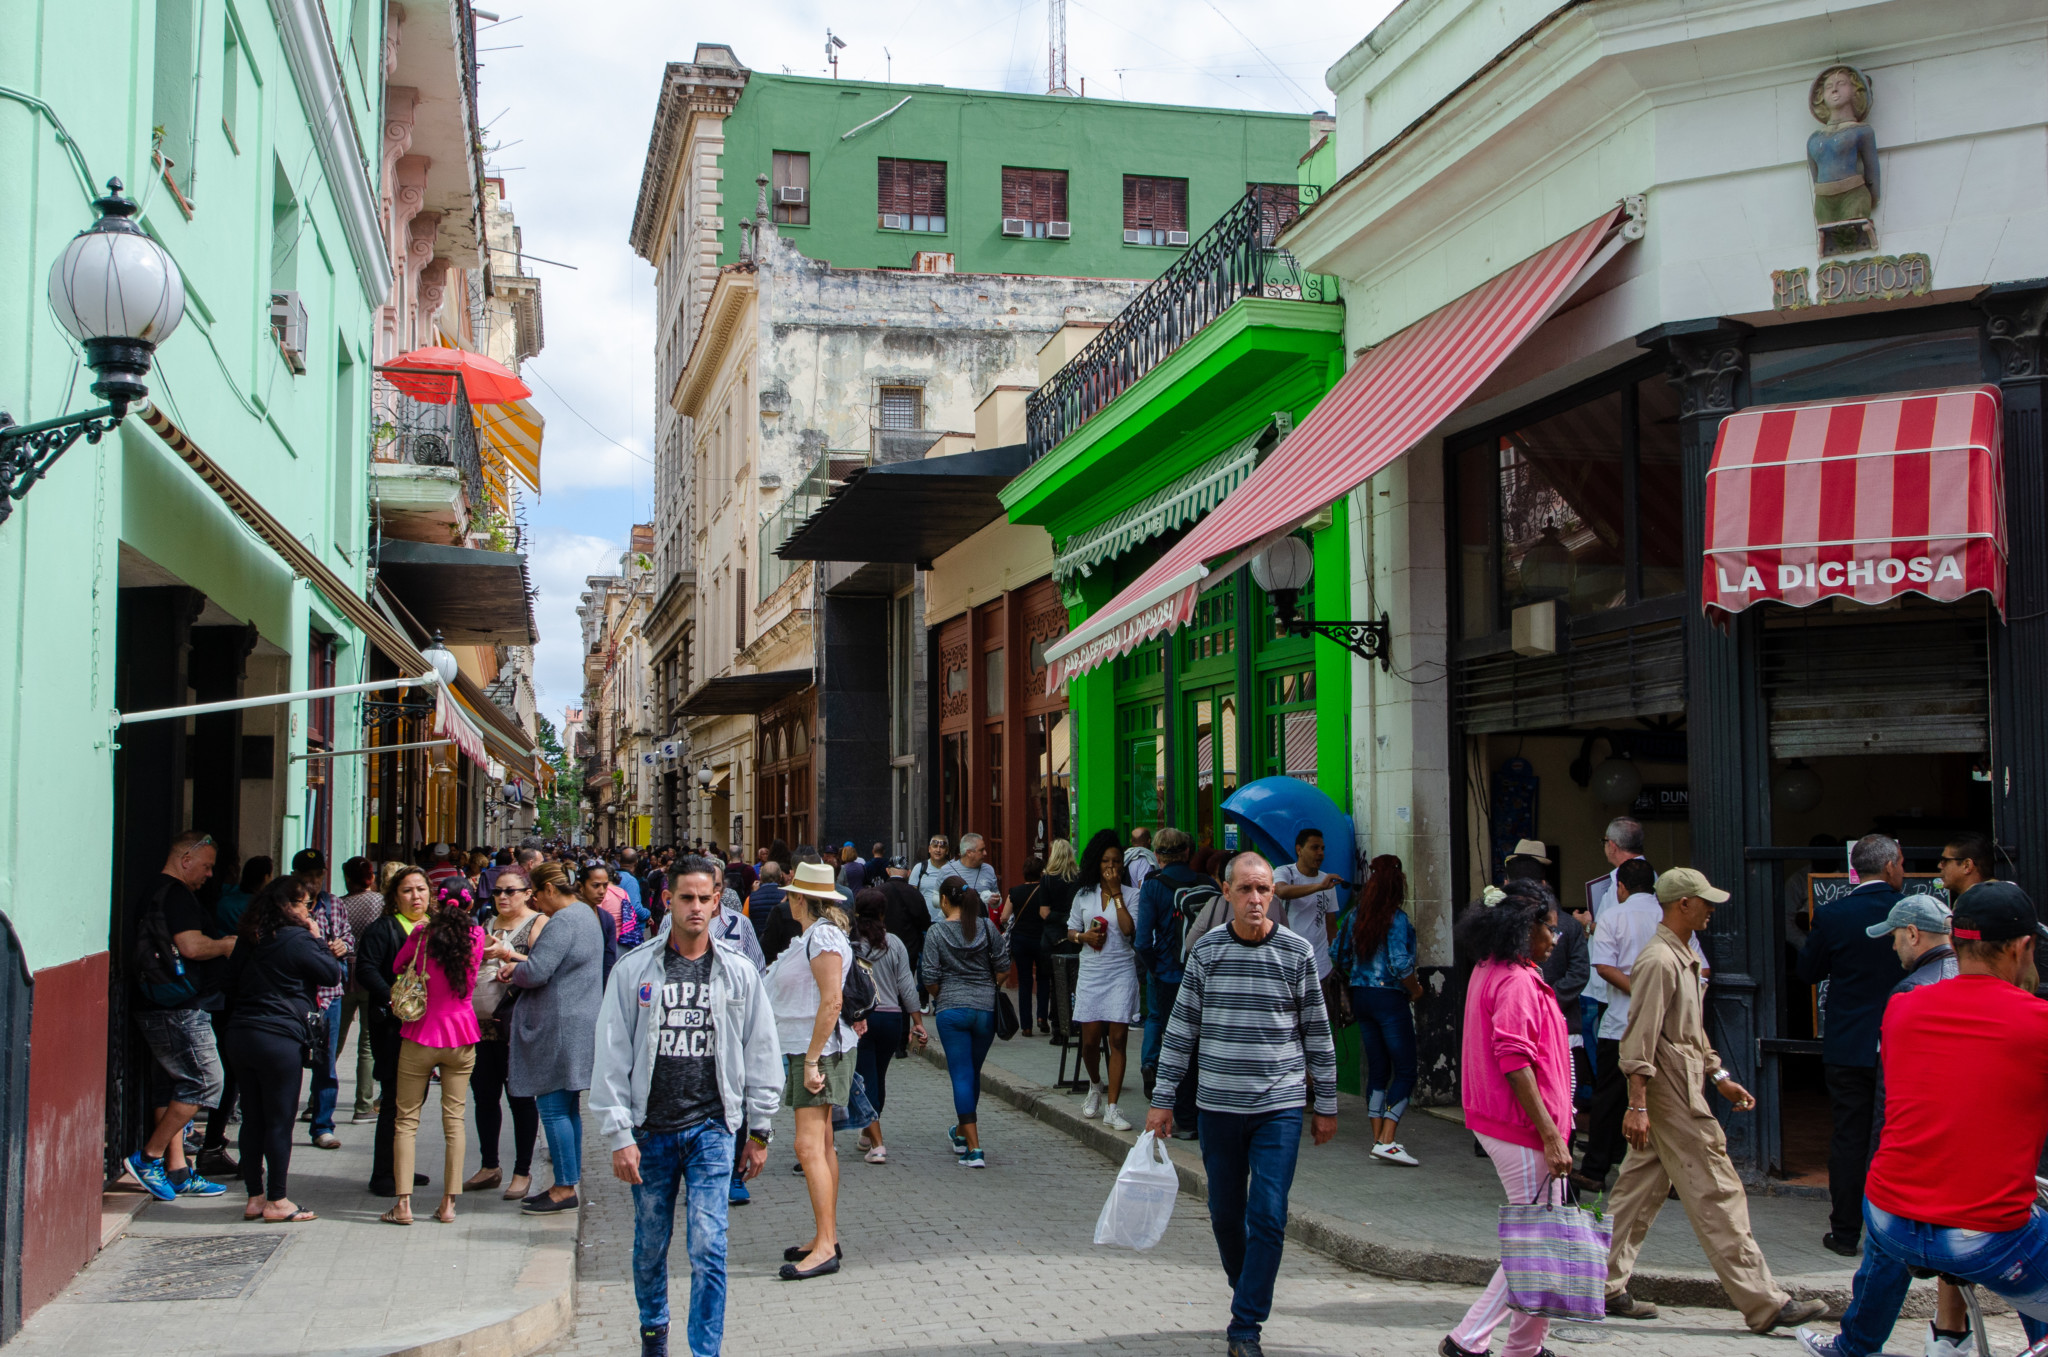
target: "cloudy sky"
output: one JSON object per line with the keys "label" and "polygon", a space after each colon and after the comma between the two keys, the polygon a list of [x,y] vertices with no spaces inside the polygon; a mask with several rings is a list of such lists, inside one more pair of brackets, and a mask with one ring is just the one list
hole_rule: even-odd
{"label": "cloudy sky", "polygon": [[[690,59],[697,41],[725,42],[752,69],[823,75],[826,27],[844,40],[840,77],[1042,92],[1046,85],[1047,0],[774,0],[732,8],[657,0],[483,0],[501,21],[479,24],[480,105],[493,172],[503,173],[528,254],[576,267],[532,266],[544,281],[546,349],[522,369],[548,422],[541,500],[529,507],[531,565],[539,597],[541,710],[553,721],[580,695],[579,633],[574,612],[586,575],[616,570],[630,524],[651,516],[652,340],[653,270],[631,252],[626,238],[665,62]],[[1323,73],[1393,5],[1391,0],[1334,5],[1306,0],[1068,0],[1069,82],[1086,80],[1089,97],[1300,112],[1333,107]]]}

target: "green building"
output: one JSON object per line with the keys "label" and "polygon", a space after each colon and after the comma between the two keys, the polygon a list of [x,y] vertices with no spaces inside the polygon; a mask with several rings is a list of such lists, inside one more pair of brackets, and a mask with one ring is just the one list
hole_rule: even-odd
{"label": "green building", "polygon": [[0,0],[0,162],[8,186],[0,218],[0,406],[22,425],[100,405],[77,347],[44,300],[52,263],[98,215],[92,204],[110,176],[124,181],[143,230],[167,250],[184,279],[184,320],[155,353],[148,395],[104,441],[74,445],[0,525],[0,683],[11,695],[0,722],[0,1097],[1,1195],[0,1340],[98,1250],[102,1182],[138,1138],[148,1107],[146,1057],[127,1017],[126,912],[177,833],[196,826],[247,857],[322,845],[336,862],[360,849],[357,769],[301,756],[360,724],[355,696],[114,726],[112,715],[355,682],[365,676],[366,459],[372,319],[390,289],[391,267],[377,215],[383,5],[375,0],[150,0],[122,7],[54,0]]}

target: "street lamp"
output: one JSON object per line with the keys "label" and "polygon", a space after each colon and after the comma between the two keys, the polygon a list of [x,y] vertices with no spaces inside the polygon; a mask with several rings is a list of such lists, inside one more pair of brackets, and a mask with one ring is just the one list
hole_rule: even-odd
{"label": "street lamp", "polygon": [[51,268],[46,295],[57,322],[84,346],[86,364],[98,375],[90,389],[110,403],[100,408],[19,426],[3,411],[0,418],[0,523],[63,453],[81,437],[95,444],[120,424],[130,406],[148,396],[144,382],[155,350],[181,322],[185,299],[181,275],[170,255],[132,220],[138,205],[123,195],[120,179],[108,180],[108,193],[94,202],[100,219],[73,239]]}
{"label": "street lamp", "polygon": [[713,771],[707,761],[702,764],[696,775],[696,781],[703,795],[711,796],[711,788],[714,777]]}
{"label": "street lamp", "polygon": [[442,634],[437,630],[427,648],[420,653],[431,664],[443,683],[452,685],[458,675],[459,667],[457,659],[444,645]]}
{"label": "street lamp", "polygon": [[1384,611],[1378,621],[1314,621],[1301,615],[1297,598],[1313,577],[1314,559],[1310,544],[1291,534],[1276,540],[1251,561],[1250,569],[1254,581],[1272,599],[1280,628],[1288,635],[1321,635],[1368,661],[1377,660],[1384,671],[1391,669],[1390,618]]}

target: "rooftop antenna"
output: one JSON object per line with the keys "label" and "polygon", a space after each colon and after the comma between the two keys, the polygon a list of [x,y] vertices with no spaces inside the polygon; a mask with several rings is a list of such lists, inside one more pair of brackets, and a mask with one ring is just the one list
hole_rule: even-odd
{"label": "rooftop antenna", "polygon": [[886,46],[884,47],[885,61],[885,83],[892,83],[893,79],[892,72],[892,58]]}
{"label": "rooftop antenna", "polygon": [[1048,94],[1074,96],[1074,91],[1067,85],[1067,75],[1066,0],[1048,0],[1049,47],[1048,52]]}
{"label": "rooftop antenna", "polygon": [[835,81],[838,77],[838,51],[848,46],[843,40],[836,37],[828,27],[826,38],[825,51],[831,70],[831,76]]}

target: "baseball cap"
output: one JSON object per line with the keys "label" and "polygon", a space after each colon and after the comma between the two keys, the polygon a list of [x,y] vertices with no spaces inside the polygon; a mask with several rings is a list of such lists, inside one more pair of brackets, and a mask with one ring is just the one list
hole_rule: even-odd
{"label": "baseball cap", "polygon": [[1886,937],[1892,931],[1909,926],[1916,927],[1924,932],[1946,934],[1950,931],[1949,911],[1937,897],[1922,893],[1906,896],[1896,902],[1885,920],[1866,929],[1867,936],[1874,938]]}
{"label": "baseball cap", "polygon": [[1715,887],[1703,873],[1691,868],[1672,868],[1659,875],[1656,891],[1659,902],[1667,904],[1684,897],[1699,897],[1715,904],[1726,902],[1731,898],[1728,892]]}
{"label": "baseball cap", "polygon": [[1952,933],[1956,938],[1967,941],[2003,942],[2022,937],[2039,935],[2041,931],[2035,906],[2023,890],[2012,882],[1992,881],[1974,886],[1958,900],[1952,919]]}

